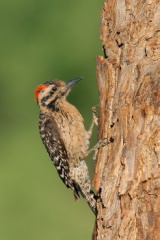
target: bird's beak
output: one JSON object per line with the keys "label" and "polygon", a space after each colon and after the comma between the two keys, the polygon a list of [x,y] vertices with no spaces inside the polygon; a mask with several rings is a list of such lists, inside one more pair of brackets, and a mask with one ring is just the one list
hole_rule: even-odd
{"label": "bird's beak", "polygon": [[82,79],[83,79],[83,76],[76,78],[72,80],[69,80],[67,83],[66,81],[67,86],[66,84],[67,88],[68,89],[69,89],[76,83]]}
{"label": "bird's beak", "polygon": [[61,95],[62,96],[66,95],[67,96],[71,89],[73,85],[82,79],[83,79],[83,77],[80,77],[76,78],[72,80],[67,81],[65,86],[61,88],[60,96]]}

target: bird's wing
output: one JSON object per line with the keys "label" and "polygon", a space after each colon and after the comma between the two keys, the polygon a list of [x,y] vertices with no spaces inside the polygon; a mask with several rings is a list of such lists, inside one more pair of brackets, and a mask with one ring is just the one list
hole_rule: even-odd
{"label": "bird's wing", "polygon": [[44,115],[40,114],[39,122],[40,134],[43,142],[52,161],[55,166],[60,177],[67,187],[72,189],[76,200],[77,199],[79,198],[78,188],[74,182],[70,179],[69,172],[69,166],[68,161],[69,161],[65,145],[60,135],[57,124],[53,117],[51,116],[44,117]]}

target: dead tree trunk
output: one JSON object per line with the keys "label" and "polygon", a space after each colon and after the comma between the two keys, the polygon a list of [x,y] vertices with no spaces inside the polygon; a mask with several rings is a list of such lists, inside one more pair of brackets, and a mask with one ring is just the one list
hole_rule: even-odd
{"label": "dead tree trunk", "polygon": [[97,78],[100,100],[99,139],[106,137],[111,143],[99,150],[93,183],[99,195],[99,199],[97,204],[98,210],[96,226],[96,230],[93,238],[99,240],[111,240],[124,239],[128,240],[141,239],[153,240],[154,239],[160,240],[160,0],[106,0],[102,9],[101,32],[101,40],[104,51],[104,57],[100,56],[97,59]]}

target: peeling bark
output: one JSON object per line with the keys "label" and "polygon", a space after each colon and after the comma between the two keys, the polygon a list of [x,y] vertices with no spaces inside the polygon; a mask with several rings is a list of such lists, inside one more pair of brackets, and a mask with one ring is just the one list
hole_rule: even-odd
{"label": "peeling bark", "polygon": [[102,9],[101,30],[101,40],[104,52],[104,56],[97,56],[97,78],[100,101],[99,132],[99,139],[103,138],[107,138],[110,143],[99,150],[93,182],[95,188],[99,194],[99,198],[97,204],[98,212],[94,238],[98,240],[129,239],[160,239],[160,0],[106,0]]}

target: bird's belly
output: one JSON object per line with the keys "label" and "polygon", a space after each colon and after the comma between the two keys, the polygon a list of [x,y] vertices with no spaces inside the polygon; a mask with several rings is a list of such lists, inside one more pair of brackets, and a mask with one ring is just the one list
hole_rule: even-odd
{"label": "bird's belly", "polygon": [[83,125],[78,122],[72,122],[72,124],[66,124],[65,126],[61,125],[59,130],[61,134],[63,141],[67,151],[68,157],[70,159],[75,160],[75,163],[78,159],[80,160],[84,159],[84,156],[87,149],[87,142],[88,142],[86,138],[86,130],[85,130]]}

